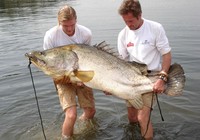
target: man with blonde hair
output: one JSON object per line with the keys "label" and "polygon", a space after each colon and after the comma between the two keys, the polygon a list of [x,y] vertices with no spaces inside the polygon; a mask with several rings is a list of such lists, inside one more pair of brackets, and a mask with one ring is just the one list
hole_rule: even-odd
{"label": "man with blonde hair", "polygon": [[[56,86],[59,97],[60,103],[64,112],[65,112],[65,117],[64,122],[62,128],[62,139],[66,139],[70,138],[73,134],[73,130],[74,126],[77,116],[77,105],[76,98],[77,96],[78,100],[80,106],[83,110],[83,114],[79,117],[79,119],[84,120],[92,119],[94,117],[95,113],[95,106],[93,94],[92,89],[89,88],[83,85],[77,85],[70,83],[69,77],[65,77],[61,80],[56,80],[54,79],[55,86]],[[58,26],[56,26],[52,28],[47,31],[44,38],[44,42],[43,46],[44,50],[60,46],[71,44],[81,43],[82,44],[91,44],[92,33],[89,29],[81,25],[77,24],[77,18],[76,11],[70,6],[66,5],[60,9],[58,13]]]}

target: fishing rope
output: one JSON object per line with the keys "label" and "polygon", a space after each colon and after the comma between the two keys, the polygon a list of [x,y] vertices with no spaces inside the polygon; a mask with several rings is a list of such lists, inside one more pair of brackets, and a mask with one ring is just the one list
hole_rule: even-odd
{"label": "fishing rope", "polygon": [[156,98],[159,110],[161,117],[162,121],[164,121],[163,114],[162,116],[161,108],[159,103],[158,96],[156,93],[153,93],[152,96],[151,106],[150,110],[151,108],[148,121],[146,130],[143,136],[142,135],[142,140],[146,139],[144,138],[148,130],[149,125],[150,123],[151,115],[153,108],[152,109],[153,105],[153,98],[155,94],[156,96]]}
{"label": "fishing rope", "polygon": [[43,135],[45,140],[47,140],[46,137],[44,130],[44,128],[42,118],[40,111],[39,104],[37,96],[35,87],[32,74],[31,68],[30,64],[31,66],[31,62],[29,58],[29,65],[28,66],[30,73],[31,78],[34,91],[36,101],[39,115],[42,129]]}
{"label": "fishing rope", "polygon": [[158,98],[158,95],[156,93],[156,98],[159,110],[161,117],[162,121],[164,121],[164,117],[163,117],[161,109]]}

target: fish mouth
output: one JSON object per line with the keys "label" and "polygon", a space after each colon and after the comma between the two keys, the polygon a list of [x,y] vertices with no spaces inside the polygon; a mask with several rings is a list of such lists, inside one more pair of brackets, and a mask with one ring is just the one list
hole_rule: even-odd
{"label": "fish mouth", "polygon": [[26,52],[25,57],[29,58],[29,61],[34,63],[34,64],[42,66],[46,66],[46,62],[44,60],[40,59],[31,53],[27,53]]}
{"label": "fish mouth", "polygon": [[38,59],[31,53],[27,53],[26,52],[25,57],[29,58],[30,61],[33,62],[31,61],[36,61]]}
{"label": "fish mouth", "polygon": [[26,57],[30,59],[32,58],[32,55],[30,53],[26,53],[25,56]]}

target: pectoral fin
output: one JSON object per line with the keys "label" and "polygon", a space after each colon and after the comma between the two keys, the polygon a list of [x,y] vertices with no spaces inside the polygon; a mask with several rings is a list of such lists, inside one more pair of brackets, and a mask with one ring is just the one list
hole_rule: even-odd
{"label": "pectoral fin", "polygon": [[76,77],[77,77],[83,82],[88,82],[93,79],[94,75],[94,71],[75,71],[74,73]]}

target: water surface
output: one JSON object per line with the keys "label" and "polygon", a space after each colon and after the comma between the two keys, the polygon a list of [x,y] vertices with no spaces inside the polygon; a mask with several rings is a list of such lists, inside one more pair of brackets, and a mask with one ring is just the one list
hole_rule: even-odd
{"label": "water surface", "polygon": [[[42,132],[36,103],[29,72],[27,67],[28,61],[23,55],[32,50],[42,50],[43,37],[46,31],[57,24],[56,14],[59,8],[66,3],[70,4],[76,9],[79,23],[88,27],[93,31],[93,45],[104,40],[112,46],[116,47],[118,33],[125,25],[117,12],[117,10],[121,2],[120,0],[71,0],[67,1],[63,0],[18,0],[14,1],[10,0],[0,0],[0,53],[0,95],[0,140],[40,140],[44,139]],[[196,0],[189,2],[186,0],[153,0],[149,1],[141,0],[143,11],[143,16],[147,19],[155,20],[163,24],[170,42],[172,49],[173,61],[182,65],[186,74],[186,86],[182,96],[177,97],[159,96],[160,103],[165,122],[161,120],[158,107],[155,108],[152,114],[152,120],[154,128],[155,139],[160,140],[196,140],[200,139],[199,129],[200,131],[200,93],[200,68],[199,64],[200,56],[199,54],[200,50],[200,13],[199,9],[200,1]],[[124,101],[111,96],[106,96],[100,91],[95,91],[96,106],[97,112],[95,116],[96,130],[76,136],[75,139],[82,140],[131,140],[139,138],[139,134],[133,127],[128,124],[126,107]],[[54,86],[51,79],[36,68],[32,66],[33,75],[46,135],[48,140],[54,140],[59,139],[61,131],[62,122],[64,118]]]}

